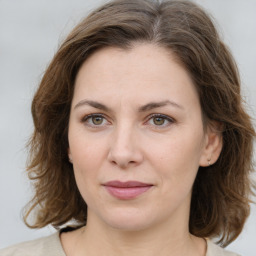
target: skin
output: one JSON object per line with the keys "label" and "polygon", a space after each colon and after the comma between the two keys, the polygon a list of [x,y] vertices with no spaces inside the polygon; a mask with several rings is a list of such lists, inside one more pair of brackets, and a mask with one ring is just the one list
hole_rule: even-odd
{"label": "skin", "polygon": [[[217,159],[221,150],[221,137],[211,129],[203,126],[200,103],[195,87],[187,72],[175,59],[171,52],[156,45],[146,44],[136,44],[129,50],[114,48],[105,48],[98,51],[86,60],[80,69],[76,78],[74,95],[71,108],[69,127],[69,157],[73,164],[76,181],[81,194],[88,206],[88,222],[86,227],[72,232],[62,234],[61,239],[65,252],[69,255],[130,255],[205,255],[206,247],[205,241],[190,235],[188,228],[191,191],[199,166],[207,166],[209,159],[213,164]],[[103,184],[112,180],[126,181],[133,180],[151,184],[151,188],[137,197],[129,200],[119,199],[111,195]],[[161,104],[153,106],[152,102]]]}

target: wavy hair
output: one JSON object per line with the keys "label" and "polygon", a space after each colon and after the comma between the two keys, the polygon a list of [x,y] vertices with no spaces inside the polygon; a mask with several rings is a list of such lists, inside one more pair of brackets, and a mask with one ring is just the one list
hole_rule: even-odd
{"label": "wavy hair", "polygon": [[[132,48],[134,42],[143,42],[155,44],[172,52],[190,75],[197,89],[206,126],[216,121],[222,124],[223,147],[220,157],[214,165],[207,167],[200,167],[193,187],[189,225],[190,232],[199,237],[217,237],[221,245],[226,246],[240,234],[250,211],[250,199],[253,192],[253,185],[249,175],[253,172],[253,141],[255,133],[250,117],[246,112],[240,92],[240,80],[236,64],[226,45],[222,42],[210,17],[201,7],[189,1],[117,0],[106,4],[94,11],[76,26],[59,48],[43,77],[32,102],[32,112],[34,124],[34,132],[29,142],[30,151],[27,170],[29,178],[33,181],[35,193],[24,214],[25,223],[32,228],[40,228],[50,224],[58,228],[73,220],[76,226],[86,225],[87,213],[87,205],[79,193],[75,180],[72,166],[69,162],[67,153],[68,145],[67,137],[70,109],[74,88],[74,82],[79,69],[85,60],[96,51],[104,47],[118,47],[124,49]],[[34,222],[29,224],[29,217],[34,212]]]}

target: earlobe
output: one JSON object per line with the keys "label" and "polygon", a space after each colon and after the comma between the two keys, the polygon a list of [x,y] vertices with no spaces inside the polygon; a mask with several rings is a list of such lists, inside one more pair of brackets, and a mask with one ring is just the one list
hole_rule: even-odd
{"label": "earlobe", "polygon": [[220,155],[222,148],[223,143],[222,140],[222,134],[219,129],[218,130],[216,126],[212,126],[207,128],[206,138],[205,139],[205,143],[202,154],[200,160],[200,166],[205,167],[209,166],[215,163],[218,159]]}
{"label": "earlobe", "polygon": [[208,166],[211,166],[212,164],[211,160],[212,162],[212,153],[211,156],[207,159],[208,163]]}

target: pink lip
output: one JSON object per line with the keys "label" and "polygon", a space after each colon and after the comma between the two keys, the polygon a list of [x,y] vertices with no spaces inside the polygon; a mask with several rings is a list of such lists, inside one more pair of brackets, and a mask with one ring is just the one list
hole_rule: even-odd
{"label": "pink lip", "polygon": [[154,185],[135,181],[128,181],[124,182],[118,181],[110,181],[104,184],[103,184],[108,192],[113,196],[119,199],[128,200],[128,199],[132,199],[137,197],[151,188]]}

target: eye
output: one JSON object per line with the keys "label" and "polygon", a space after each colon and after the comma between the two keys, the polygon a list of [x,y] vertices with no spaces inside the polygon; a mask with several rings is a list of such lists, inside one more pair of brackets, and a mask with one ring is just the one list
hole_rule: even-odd
{"label": "eye", "polygon": [[82,122],[87,124],[89,126],[103,126],[108,124],[108,122],[105,117],[101,114],[92,114],[85,116],[82,120]]}
{"label": "eye", "polygon": [[99,116],[94,116],[90,118],[92,119],[91,120],[94,125],[101,125],[102,124],[104,120],[103,117]]}
{"label": "eye", "polygon": [[168,116],[160,114],[154,114],[150,116],[148,120],[149,124],[155,126],[162,127],[166,127],[173,123],[174,123],[174,119]]}
{"label": "eye", "polygon": [[163,125],[164,124],[166,120],[162,117],[156,116],[158,117],[153,117],[152,120],[153,118],[153,123],[156,125]]}

